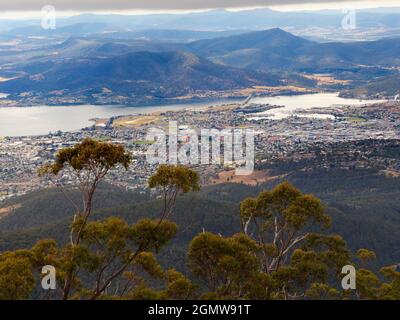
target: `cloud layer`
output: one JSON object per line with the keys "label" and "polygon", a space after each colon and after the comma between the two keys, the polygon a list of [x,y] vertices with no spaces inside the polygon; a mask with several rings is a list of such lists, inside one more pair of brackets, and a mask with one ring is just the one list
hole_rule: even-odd
{"label": "cloud layer", "polygon": [[[223,8],[227,7],[232,8],[264,6],[285,5],[328,3],[332,3],[349,2],[345,0],[264,0],[174,0],[28,0],[12,0],[10,1],[0,0],[0,11],[37,11],[46,5],[52,5],[58,10],[87,11],[127,10],[191,10],[200,9]],[[355,1],[360,2],[364,2],[361,0]]]}

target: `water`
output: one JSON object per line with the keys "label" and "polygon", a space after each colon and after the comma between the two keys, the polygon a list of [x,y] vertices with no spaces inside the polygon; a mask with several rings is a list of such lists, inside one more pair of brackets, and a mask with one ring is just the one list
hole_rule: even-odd
{"label": "water", "polygon": [[[72,131],[87,127],[93,124],[89,119],[98,118],[107,118],[119,115],[127,115],[193,108],[202,108],[210,106],[236,102],[235,100],[222,100],[218,101],[210,101],[202,103],[192,103],[173,105],[164,105],[140,107],[100,106],[87,105],[77,106],[58,106],[20,107],[0,108],[0,136],[15,136],[38,135],[46,134],[60,130],[63,131]],[[319,108],[329,107],[333,105],[357,105],[375,101],[361,101],[353,99],[347,99],[339,98],[337,94],[324,93],[320,94],[314,94],[290,96],[264,97],[258,97],[251,100],[252,103],[279,105],[284,107],[277,109],[272,109],[262,113],[257,113],[254,117],[266,117],[274,119],[280,119],[295,114],[295,110],[300,109],[305,110],[318,107]],[[329,115],[321,115],[315,114],[314,117],[329,117]]]}
{"label": "water", "polygon": [[109,118],[113,116],[124,115],[131,115],[143,113],[150,113],[160,111],[169,111],[181,109],[195,108],[203,108],[209,106],[227,103],[227,100],[210,102],[185,104],[148,106],[144,107],[100,106],[87,105],[75,106],[49,106],[27,107],[8,107],[0,108],[0,136],[17,136],[40,135],[48,134],[49,132],[64,131],[72,131],[93,125],[93,122],[89,119],[98,118]]}
{"label": "water", "polygon": [[[373,103],[381,102],[384,100],[369,100],[349,99],[341,98],[338,93],[321,93],[319,94],[312,94],[289,96],[263,97],[259,97],[252,99],[251,103],[266,104],[282,106],[282,108],[278,108],[255,114],[252,118],[256,119],[265,118],[278,120],[286,118],[290,116],[295,115],[302,117],[306,115],[297,114],[296,111],[301,110],[307,110],[315,108],[328,108],[333,106],[356,105],[363,105]],[[328,114],[310,114],[306,116],[321,119],[333,119],[334,117]]]}

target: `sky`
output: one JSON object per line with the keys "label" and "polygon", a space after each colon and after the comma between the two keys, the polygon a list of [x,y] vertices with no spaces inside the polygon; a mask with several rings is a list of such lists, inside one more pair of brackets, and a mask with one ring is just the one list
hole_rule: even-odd
{"label": "sky", "polygon": [[57,10],[57,14],[66,16],[86,12],[109,13],[134,14],[163,13],[161,12],[174,13],[182,13],[194,11],[200,11],[219,8],[224,8],[234,10],[240,10],[252,8],[269,7],[276,10],[287,11],[310,10],[333,9],[353,8],[394,7],[400,7],[400,0],[324,0],[215,0],[10,0],[0,0],[0,17],[5,18],[32,18],[40,16],[42,7],[47,5],[51,5]]}

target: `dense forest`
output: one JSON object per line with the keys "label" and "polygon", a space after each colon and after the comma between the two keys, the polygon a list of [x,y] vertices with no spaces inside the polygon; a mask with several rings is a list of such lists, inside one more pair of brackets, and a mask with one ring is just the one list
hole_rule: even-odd
{"label": "dense forest", "polygon": [[[400,299],[400,275],[397,264],[400,260],[398,229],[400,224],[397,201],[400,190],[398,179],[385,177],[372,170],[337,170],[293,173],[282,180],[254,186],[227,183],[200,188],[198,174],[188,167],[161,166],[149,182],[149,191],[140,193],[122,190],[102,183],[103,178],[116,166],[129,167],[130,157],[121,146],[90,140],[85,140],[76,146],[59,151],[54,163],[42,169],[39,175],[54,176],[67,172],[76,176],[76,188],[66,190],[54,189],[34,193],[10,201],[8,205],[19,203],[20,207],[0,221],[0,299],[304,299]],[[57,271],[57,289],[45,292],[40,288],[41,268],[45,265],[54,266]],[[342,269],[347,264],[357,268],[357,290],[345,290],[341,289]]]}

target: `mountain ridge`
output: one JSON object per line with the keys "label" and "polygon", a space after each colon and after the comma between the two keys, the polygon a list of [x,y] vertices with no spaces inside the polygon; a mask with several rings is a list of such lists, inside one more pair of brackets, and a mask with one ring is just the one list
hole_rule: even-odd
{"label": "mountain ridge", "polygon": [[[28,65],[24,70],[27,74],[19,78],[0,83],[0,91],[16,94],[29,91],[40,92],[49,92],[57,90],[79,93],[86,92],[90,93],[101,92],[105,88],[123,94],[131,94],[135,95],[148,94],[166,97],[172,97],[189,93],[198,90],[228,90],[242,88],[257,85],[279,85],[280,81],[278,77],[259,72],[249,71],[213,63],[192,53],[180,51],[161,52],[139,51],[112,57],[77,58],[36,65]],[[29,70],[33,70],[35,74],[30,74]]]}
{"label": "mountain ridge", "polygon": [[237,67],[263,71],[274,69],[280,70],[305,71],[320,71],[324,69],[342,69],[351,68],[362,64],[371,65],[381,65],[385,66],[400,65],[400,38],[386,38],[374,41],[355,42],[347,43],[339,42],[319,43],[302,38],[278,28],[260,31],[220,38],[195,41],[188,45],[189,50],[194,53],[208,58],[213,61]]}

